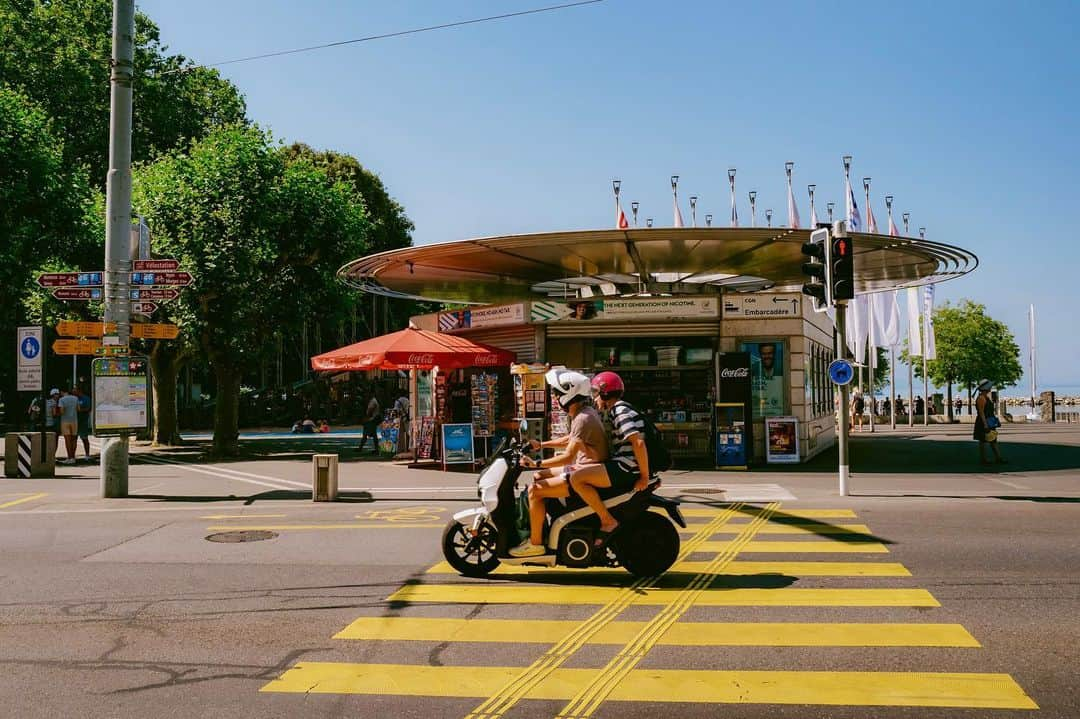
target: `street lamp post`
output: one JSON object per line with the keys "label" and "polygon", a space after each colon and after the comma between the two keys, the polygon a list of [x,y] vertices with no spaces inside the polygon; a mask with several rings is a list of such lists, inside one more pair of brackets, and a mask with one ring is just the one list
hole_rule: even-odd
{"label": "street lamp post", "polygon": [[902,220],[904,225],[904,232],[905,236],[909,236],[909,232],[910,212],[904,212],[902,216]]}
{"label": "street lamp post", "polygon": [[728,174],[731,197],[730,226],[733,227],[738,227],[738,220],[736,202],[735,186],[736,168],[728,168]]}
{"label": "street lamp post", "polygon": [[616,210],[615,214],[617,227],[621,225],[620,218],[621,208],[619,199],[621,184],[621,180],[617,179],[613,179],[612,182],[616,205]]}
{"label": "street lamp post", "polygon": [[711,227],[713,216],[712,214],[706,214],[705,217],[706,226]]}
{"label": "street lamp post", "polygon": [[637,219],[638,215],[639,207],[639,202],[633,201],[631,205],[634,226],[637,227],[638,223]]}
{"label": "street lamp post", "polygon": [[811,225],[811,229],[816,229],[817,220],[814,195],[815,195],[816,184],[808,184],[808,189],[810,209]]}
{"label": "street lamp post", "polygon": [[756,203],[757,191],[753,190],[748,193],[751,210],[751,227],[756,227]]}
{"label": "street lamp post", "polygon": [[767,221],[767,225],[770,229],[771,227],[771,221],[773,212],[772,209],[766,209],[765,213]]}
{"label": "street lamp post", "polygon": [[833,223],[834,210],[835,204],[834,202],[828,202],[827,205],[828,221],[830,225]]}
{"label": "street lamp post", "polygon": [[698,198],[697,196],[690,196],[689,201],[690,206],[691,210],[692,220],[692,227],[696,227],[696,206]]}
{"label": "street lamp post", "polygon": [[646,227],[648,228],[652,228],[653,226],[653,217],[652,219],[651,217],[646,219]]}

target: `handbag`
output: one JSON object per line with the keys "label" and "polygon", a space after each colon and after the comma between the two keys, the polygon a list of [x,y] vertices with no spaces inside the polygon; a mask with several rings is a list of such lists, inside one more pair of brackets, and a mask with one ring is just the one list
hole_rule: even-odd
{"label": "handbag", "polygon": [[999,418],[995,415],[992,415],[986,418],[986,425],[987,429],[992,430],[996,430],[1000,428],[1001,422]]}
{"label": "handbag", "polygon": [[998,438],[998,430],[990,430],[984,434],[984,440],[991,443],[996,442]]}

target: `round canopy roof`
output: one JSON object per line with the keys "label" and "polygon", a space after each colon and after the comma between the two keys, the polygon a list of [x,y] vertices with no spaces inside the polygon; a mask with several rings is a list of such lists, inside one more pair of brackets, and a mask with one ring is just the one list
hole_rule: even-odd
{"label": "round canopy roof", "polygon": [[[473,239],[388,251],[355,260],[338,270],[342,280],[366,292],[393,297],[460,303],[490,304],[504,301],[550,297],[645,296],[800,288],[804,282],[802,244],[809,241],[811,231],[779,228],[650,228],[646,229],[570,231]],[[864,293],[942,281],[970,272],[979,264],[976,255],[960,248],[919,239],[853,232],[856,292]]]}

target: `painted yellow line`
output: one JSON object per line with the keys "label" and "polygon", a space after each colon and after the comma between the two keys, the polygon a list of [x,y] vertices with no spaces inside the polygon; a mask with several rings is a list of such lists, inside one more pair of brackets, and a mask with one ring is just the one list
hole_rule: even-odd
{"label": "painted yellow line", "polygon": [[[981,645],[960,624],[824,623],[755,623],[679,622],[673,624],[659,639],[658,644],[669,646],[762,646],[965,647],[976,648]],[[554,643],[576,627],[580,622],[557,620],[409,618],[402,617],[361,617],[333,637],[352,640],[506,643]],[[614,621],[586,643],[593,644],[626,644],[647,625],[641,621]]]}
{"label": "painted yellow line", "polygon": [[[386,601],[420,603],[513,604],[552,604],[583,605],[606,604],[626,590],[621,587],[599,586],[572,586],[523,584],[430,584],[406,585],[388,597]],[[829,588],[786,588],[775,589],[745,588],[724,588],[706,592],[696,602],[702,606],[919,606],[938,607],[938,602],[925,589]],[[683,589],[643,587],[637,589],[633,603],[640,605],[665,605],[679,596]]]}
{"label": "painted yellow line", "polygon": [[[856,536],[867,535],[872,536],[872,532],[867,525],[859,524],[830,525],[826,524],[780,524],[770,523],[758,530],[758,534],[805,535],[809,536],[820,535],[849,535]],[[745,523],[729,523],[714,534],[738,534],[745,527]],[[692,533],[701,529],[703,525],[689,523],[686,529],[679,529],[679,533]]]}
{"label": "painted yellow line", "polygon": [[199,517],[202,519],[213,519],[217,520],[226,519],[258,519],[279,518],[286,517],[286,514],[238,514],[234,515],[226,514],[221,514],[217,515],[208,515]]}
{"label": "painted yellow line", "polygon": [[[733,561],[724,568],[720,575],[739,576],[762,574],[780,574],[798,577],[829,576],[911,577],[910,571],[900,563],[888,562],[779,562]],[[587,569],[574,569],[508,565],[503,564],[494,569],[494,575],[515,575],[542,574],[580,577],[586,584],[591,575],[626,574],[623,568],[594,567]],[[682,561],[675,564],[666,574],[681,573],[695,573],[704,571],[710,562],[702,561]],[[443,561],[429,568],[427,574],[460,574],[448,563]]]}
{"label": "painted yellow line", "polygon": [[268,525],[221,525],[208,527],[206,531],[253,530],[279,531],[344,530],[379,528],[438,528],[444,526],[445,522],[429,523],[375,522],[367,523],[329,524],[290,524]]}
{"label": "painted yellow line", "polygon": [[[1038,709],[1037,705],[1008,674],[905,672],[723,671],[650,669],[632,671],[609,697],[614,701],[700,703],[705,704],[760,704],[943,707],[999,709]],[[359,664],[305,661],[298,663],[260,690],[264,692],[470,698],[487,696],[491,686],[507,683],[522,670],[517,667],[404,665],[398,664]],[[597,670],[558,668],[524,693],[523,699],[566,700],[588,685]]]}
{"label": "painted yellow line", "polygon": [[[888,553],[886,546],[878,542],[866,541],[841,541],[834,540],[778,541],[753,541],[740,548],[740,553]],[[730,542],[724,541],[712,541],[701,544],[697,552],[724,551]]]}
{"label": "painted yellow line", "polygon": [[[856,517],[855,511],[848,509],[791,509],[783,511],[771,516],[771,521],[775,523],[781,523],[790,518],[807,519],[852,518]],[[680,510],[685,517],[712,517],[726,508],[710,508],[688,507],[684,504]],[[738,512],[743,515],[757,515],[763,512],[762,508],[754,506],[744,506]]]}
{"label": "painted yellow line", "polygon": [[20,504],[42,498],[43,497],[48,496],[48,493],[37,493],[1,504],[0,505],[0,509],[2,509]]}
{"label": "painted yellow line", "polygon": [[[658,577],[649,577],[638,580],[622,591],[571,633],[567,635],[528,667],[513,676],[471,712],[467,717],[488,719],[501,716],[537,686],[550,679],[551,675],[590,639],[616,619],[618,615],[637,600],[639,592],[652,586],[658,581]],[[677,561],[686,559],[700,543],[704,542],[714,529],[723,525],[743,504],[737,503],[717,515],[703,531],[682,545]]]}

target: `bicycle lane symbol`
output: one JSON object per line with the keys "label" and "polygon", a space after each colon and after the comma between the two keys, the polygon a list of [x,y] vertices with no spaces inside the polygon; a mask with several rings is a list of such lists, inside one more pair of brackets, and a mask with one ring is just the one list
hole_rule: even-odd
{"label": "bicycle lane symbol", "polygon": [[389,522],[390,523],[409,523],[440,522],[444,518],[440,516],[446,512],[444,507],[416,506],[414,507],[402,507],[389,510],[370,510],[356,517],[360,519],[364,519]]}

